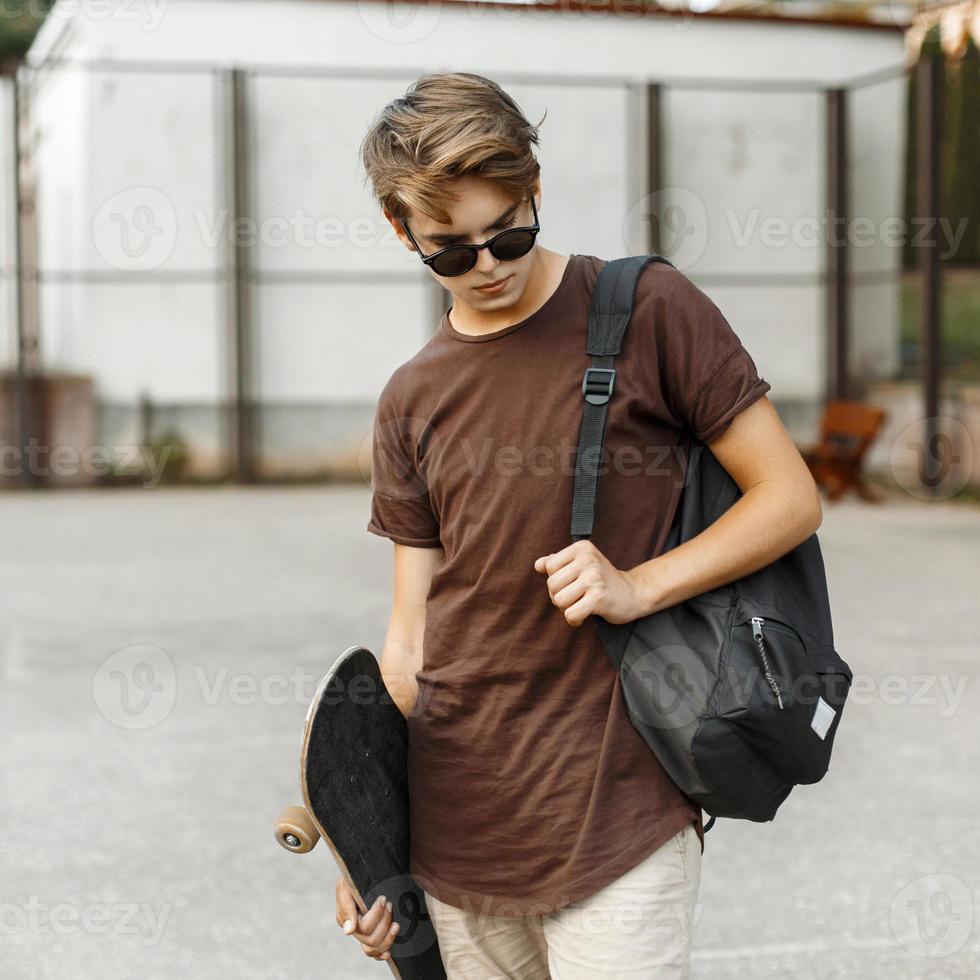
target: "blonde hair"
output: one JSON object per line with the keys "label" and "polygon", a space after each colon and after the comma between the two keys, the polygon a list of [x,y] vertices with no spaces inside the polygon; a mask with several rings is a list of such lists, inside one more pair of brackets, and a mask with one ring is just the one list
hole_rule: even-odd
{"label": "blonde hair", "polygon": [[410,208],[444,225],[452,222],[445,205],[459,200],[459,195],[450,192],[446,184],[468,174],[491,180],[511,200],[521,200],[531,192],[541,169],[531,147],[538,144],[538,126],[530,124],[515,101],[495,82],[476,73],[428,73],[414,80],[404,96],[389,102],[374,119],[360,146],[360,158],[379,204],[399,221],[408,217]]}

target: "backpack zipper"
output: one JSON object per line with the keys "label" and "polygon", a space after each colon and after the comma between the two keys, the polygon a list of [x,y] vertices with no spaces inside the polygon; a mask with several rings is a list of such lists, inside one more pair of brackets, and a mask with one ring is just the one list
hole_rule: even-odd
{"label": "backpack zipper", "polygon": [[753,636],[757,644],[767,681],[777,700],[780,710],[784,707],[779,689],[770,668],[768,659],[765,651],[763,630],[764,620],[762,617],[754,616],[751,620],[753,631]]}

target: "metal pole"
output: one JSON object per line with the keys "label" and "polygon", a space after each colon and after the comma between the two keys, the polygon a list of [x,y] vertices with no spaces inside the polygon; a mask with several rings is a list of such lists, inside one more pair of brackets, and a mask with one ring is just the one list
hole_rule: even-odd
{"label": "metal pole", "polygon": [[[658,83],[647,84],[647,171],[646,178],[648,195],[654,195],[663,188],[662,126],[662,86]],[[661,253],[660,214],[646,214],[647,226],[647,253]]]}
{"label": "metal pole", "polygon": [[850,303],[847,229],[848,199],[847,92],[841,88],[831,88],[826,91],[827,131],[827,184],[826,188],[828,228],[827,274],[827,296],[828,328],[827,332],[825,389],[827,401],[847,400],[850,393],[847,352],[848,348]]}
{"label": "metal pole", "polygon": [[942,160],[941,145],[943,122],[944,63],[942,54],[924,51],[918,65],[917,80],[917,102],[918,214],[932,223],[933,233],[924,237],[918,251],[918,267],[920,275],[920,310],[922,349],[922,374],[925,420],[925,451],[923,455],[923,483],[932,491],[937,490],[941,452],[937,451],[939,431],[939,399],[941,343],[941,273],[937,222],[941,205],[941,189],[940,184]]}
{"label": "metal pole", "polygon": [[16,408],[20,454],[18,466],[18,484],[24,488],[33,486],[37,481],[30,464],[29,442],[36,417],[34,391],[30,384],[36,343],[32,342],[27,323],[27,270],[24,264],[25,259],[28,215],[25,207],[22,174],[22,152],[21,127],[26,114],[19,70],[12,74],[13,113],[13,132],[12,137],[15,225],[13,246],[14,252],[16,329]]}
{"label": "metal pole", "polygon": [[[246,483],[255,481],[254,454],[254,415],[252,410],[251,343],[253,306],[248,253],[247,246],[240,235],[235,237],[231,250],[233,269],[230,309],[229,352],[232,371],[231,385],[233,410],[230,421],[230,447],[236,481]],[[228,116],[231,158],[230,172],[232,213],[229,228],[239,228],[241,220],[251,215],[248,163],[247,76],[243,69],[233,69],[229,71],[230,109]]]}

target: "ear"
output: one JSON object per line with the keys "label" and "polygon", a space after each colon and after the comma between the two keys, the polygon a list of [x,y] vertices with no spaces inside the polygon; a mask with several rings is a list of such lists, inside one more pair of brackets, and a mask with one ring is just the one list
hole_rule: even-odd
{"label": "ear", "polygon": [[384,208],[383,213],[385,218],[393,228],[397,237],[405,246],[409,251],[413,252],[417,251],[405,231],[401,221],[393,216],[389,209]]}

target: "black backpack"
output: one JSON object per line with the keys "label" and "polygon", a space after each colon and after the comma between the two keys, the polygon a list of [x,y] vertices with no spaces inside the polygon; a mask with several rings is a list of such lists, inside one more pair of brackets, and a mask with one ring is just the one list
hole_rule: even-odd
{"label": "black backpack", "polygon": [[[627,624],[612,624],[596,614],[591,617],[619,677],[630,720],[676,784],[711,816],[705,830],[720,816],[768,822],[796,784],[815,783],[826,774],[838,724],[853,672],[834,648],[830,607],[823,561],[816,533],[771,564],[737,580]],[[592,534],[601,451],[609,399],[614,394],[614,361],[629,322],[639,273],[651,261],[671,262],[658,255],[638,255],[607,262],[600,271],[593,294],[588,325],[588,351],[593,360],[583,379],[584,410],[576,459],[571,530],[573,542]],[[742,495],[739,487],[706,446],[692,435],[684,485],[664,550],[678,547],[718,519]]]}

